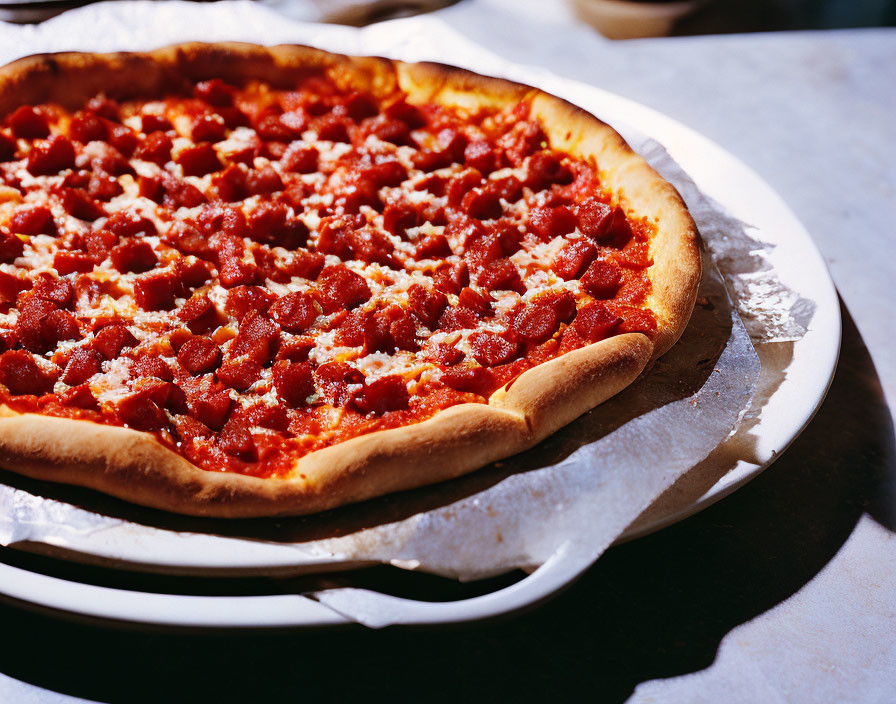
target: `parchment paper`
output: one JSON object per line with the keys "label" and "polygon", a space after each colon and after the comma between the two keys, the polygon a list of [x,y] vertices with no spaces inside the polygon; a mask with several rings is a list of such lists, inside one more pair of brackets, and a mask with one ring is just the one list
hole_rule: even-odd
{"label": "parchment paper", "polygon": [[[278,555],[278,562],[308,568],[344,561],[380,561],[462,579],[475,579],[517,568],[531,569],[543,563],[562,544],[593,560],[668,486],[733,432],[749,404],[759,375],[759,360],[707,253],[706,272],[694,316],[679,344],[629,389],[532,450],[456,481],[312,517],[277,521],[219,522],[165,516],[79,490],[41,485],[4,474],[0,492],[0,544],[30,541],[90,552],[92,545],[103,545],[104,555],[132,562],[198,564],[216,548],[251,566],[256,555]],[[303,42],[343,52],[385,54],[407,59],[434,58],[499,75],[521,71],[454,34],[437,20],[424,17],[377,25],[362,30],[293,23],[247,2],[200,4],[136,2],[95,5],[66,14],[39,27],[0,27],[0,60],[40,51],[76,48],[98,50],[147,48],[196,37],[194,27],[202,27],[202,40],[239,39],[264,43]],[[731,245],[724,261],[728,273],[749,270],[756,245],[740,227],[701,195],[655,141],[616,125],[686,195],[703,234],[714,247],[723,237]],[[761,320],[771,299],[766,288],[754,302],[739,300]],[[776,335],[774,326],[756,326],[755,335]]]}

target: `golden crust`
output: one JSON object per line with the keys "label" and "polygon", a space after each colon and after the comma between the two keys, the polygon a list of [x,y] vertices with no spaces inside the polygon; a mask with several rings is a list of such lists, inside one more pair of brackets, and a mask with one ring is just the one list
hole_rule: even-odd
{"label": "golden crust", "polygon": [[145,433],[82,421],[15,413],[4,407],[0,419],[0,466],[36,478],[89,487],[139,504],[191,515],[226,517],[307,514],[388,493],[446,480],[526,449],[629,385],[651,361],[667,350],[681,335],[693,307],[700,271],[697,231],[677,192],[636,155],[612,128],[575,106],[530,87],[437,64],[409,64],[377,58],[352,58],[299,46],[260,47],[234,43],[208,45],[190,43],[145,53],[44,55],[26,58],[0,69],[0,115],[24,104],[54,102],[73,108],[99,92],[119,98],[159,95],[183,83],[217,76],[236,83],[254,77],[278,86],[288,85],[311,68],[323,68],[342,85],[386,94],[402,89],[412,102],[430,101],[446,105],[499,107],[530,99],[532,117],[540,118],[554,147],[597,162],[602,180],[626,211],[655,223],[657,235],[651,245],[651,308],[658,317],[658,331],[653,340],[640,333],[616,336],[574,351],[529,370],[483,404],[455,405],[418,424],[366,434],[299,458],[289,477],[264,479],[201,470]]}

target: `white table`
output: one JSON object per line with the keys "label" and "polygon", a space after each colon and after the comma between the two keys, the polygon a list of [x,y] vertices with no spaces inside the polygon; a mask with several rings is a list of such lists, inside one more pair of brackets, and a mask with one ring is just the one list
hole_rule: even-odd
{"label": "white table", "polygon": [[[529,614],[457,631],[349,632],[221,637],[128,634],[63,623],[0,606],[8,646],[0,658],[0,701],[72,701],[67,695],[99,700],[154,699],[166,691],[207,692],[224,699],[263,692],[328,695],[339,699],[381,691],[439,700],[482,695],[526,700],[600,694],[609,701],[837,701],[888,702],[896,691],[896,459],[892,416],[896,389],[896,357],[891,350],[896,323],[888,288],[893,284],[896,224],[896,29],[716,36],[611,42],[575,22],[561,2],[534,3],[511,16],[511,0],[466,0],[438,13],[445,22],[510,60],[547,68],[644,103],[709,136],[752,167],[776,189],[804,223],[828,261],[844,302],[844,344],[840,368],[827,402],[799,441],[760,478],[710,510],[659,534],[610,551],[570,592]],[[204,686],[191,679],[196,666],[214,668]]]}

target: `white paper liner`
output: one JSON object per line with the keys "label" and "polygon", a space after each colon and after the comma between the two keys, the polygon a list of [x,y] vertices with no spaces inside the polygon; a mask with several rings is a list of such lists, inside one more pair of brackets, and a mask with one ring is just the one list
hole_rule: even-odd
{"label": "white paper liner", "polygon": [[[531,569],[543,563],[563,544],[594,560],[659,494],[732,432],[751,399],[760,364],[712,266],[708,266],[697,311],[681,343],[630,389],[552,437],[536,449],[464,479],[320,517],[272,521],[262,526],[172,519],[170,527],[136,509],[128,516],[116,504],[107,511],[92,510],[103,498],[88,502],[89,508],[34,495],[29,491],[0,484],[0,543],[38,542],[159,567],[241,565],[316,567],[342,561],[374,560],[470,580],[519,567]],[[0,27],[0,61],[40,51],[145,49],[196,37],[194,27],[202,27],[201,39],[308,43],[345,53],[390,55],[407,59],[436,59],[522,80],[525,71],[468,42],[434,18],[424,17],[377,25],[362,30],[293,23],[246,1],[211,4],[134,2],[93,5],[35,27]],[[743,230],[703,198],[660,146],[632,130],[616,125],[685,194],[706,239],[715,247],[721,238],[749,247],[742,257],[736,247],[726,256],[727,274],[753,261],[752,242]],[[765,306],[778,315],[782,285],[773,292],[744,288],[759,319]],[[395,520],[382,518],[418,505],[426,508]],[[774,339],[775,325],[756,328],[759,339]],[[529,83],[548,75],[533,69]]]}

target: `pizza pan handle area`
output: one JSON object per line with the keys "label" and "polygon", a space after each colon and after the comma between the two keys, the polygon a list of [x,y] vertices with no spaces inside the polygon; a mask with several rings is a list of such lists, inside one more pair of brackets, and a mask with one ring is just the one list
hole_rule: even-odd
{"label": "pizza pan handle area", "polygon": [[496,592],[464,600],[448,602],[428,602],[391,596],[365,589],[343,588],[321,591],[308,595],[342,616],[372,628],[378,628],[394,625],[432,625],[473,621],[507,614],[538,603],[571,583],[591,565],[597,557],[592,550],[575,549],[570,543],[565,543],[540,567],[524,579]]}
{"label": "pizza pan handle area", "polygon": [[77,616],[89,619],[176,628],[198,629],[219,628],[266,628],[332,626],[349,624],[349,620],[309,598],[297,595],[247,596],[198,596],[140,592],[69,581],[0,563],[0,598],[38,610]]}
{"label": "pizza pan handle area", "polygon": [[100,620],[175,628],[216,629],[327,627],[357,623],[376,628],[392,625],[430,625],[478,620],[512,612],[537,603],[571,582],[593,562],[597,555],[584,556],[581,551],[574,552],[565,544],[547,562],[526,578],[506,588],[483,596],[461,601],[434,603],[393,597],[365,589],[340,588],[307,595],[293,594],[254,596],[197,596],[132,591],[70,581],[0,563],[0,598],[37,609]]}

